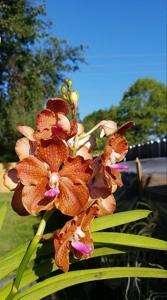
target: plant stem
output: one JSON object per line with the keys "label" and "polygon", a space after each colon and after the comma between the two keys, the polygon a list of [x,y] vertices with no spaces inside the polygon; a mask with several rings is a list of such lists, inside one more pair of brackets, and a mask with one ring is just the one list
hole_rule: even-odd
{"label": "plant stem", "polygon": [[14,298],[14,297],[17,293],[19,289],[19,287],[23,274],[32,255],[36,249],[39,242],[40,241],[43,234],[48,220],[52,214],[53,212],[53,210],[51,211],[46,212],[42,219],[40,223],[37,231],[34,237],[30,243],[19,266],[16,277],[13,282],[12,288],[9,294],[6,299],[6,300],[10,300]]}

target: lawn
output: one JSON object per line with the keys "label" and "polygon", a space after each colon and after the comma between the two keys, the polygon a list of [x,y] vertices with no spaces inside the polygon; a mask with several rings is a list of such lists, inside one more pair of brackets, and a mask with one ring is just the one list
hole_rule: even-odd
{"label": "lawn", "polygon": [[12,193],[0,193],[0,205],[5,202],[6,202],[7,206],[7,213],[2,228],[0,232],[0,256],[13,249],[17,246],[32,238],[34,233],[33,226],[39,222],[39,218],[31,216],[22,217],[18,215],[13,211],[11,207],[11,203]]}

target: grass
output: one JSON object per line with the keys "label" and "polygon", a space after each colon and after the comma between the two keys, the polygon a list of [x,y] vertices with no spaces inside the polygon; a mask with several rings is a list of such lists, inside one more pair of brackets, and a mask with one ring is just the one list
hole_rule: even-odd
{"label": "grass", "polygon": [[0,232],[0,256],[15,248],[17,246],[32,238],[34,234],[34,225],[36,225],[39,221],[38,217],[28,216],[22,217],[18,215],[12,209],[11,205],[12,193],[0,193],[0,205],[5,202],[6,202],[7,206],[7,212],[2,228]]}

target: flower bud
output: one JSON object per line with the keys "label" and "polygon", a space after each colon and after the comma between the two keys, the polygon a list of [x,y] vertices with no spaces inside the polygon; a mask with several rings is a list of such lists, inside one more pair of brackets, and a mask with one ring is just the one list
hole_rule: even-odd
{"label": "flower bud", "polygon": [[62,95],[65,95],[67,93],[67,89],[64,85],[61,87],[61,91]]}
{"label": "flower bud", "polygon": [[70,99],[71,103],[75,106],[74,107],[76,111],[78,104],[79,95],[77,91],[74,91],[70,93]]}
{"label": "flower bud", "polygon": [[72,88],[72,80],[68,79],[66,79],[65,82],[66,83],[69,90],[73,89]]}

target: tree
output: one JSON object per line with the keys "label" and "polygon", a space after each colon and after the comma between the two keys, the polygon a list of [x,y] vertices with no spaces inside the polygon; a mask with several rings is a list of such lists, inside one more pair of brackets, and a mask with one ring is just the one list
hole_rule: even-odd
{"label": "tree", "polygon": [[49,34],[49,30],[51,23],[46,20],[46,13],[44,5],[32,5],[30,1],[26,0],[0,0],[0,36],[1,38],[0,51],[0,125],[1,129],[0,136],[1,141],[0,160],[14,160],[15,156],[13,151],[15,142],[18,137],[15,129],[17,124],[25,124],[33,126],[36,112],[44,106],[46,98],[55,96],[58,92],[59,85],[67,72],[76,71],[79,67],[79,63],[84,61],[83,56],[84,45],[76,47],[71,47],[66,40],[61,40],[56,37]]}
{"label": "tree", "polygon": [[151,137],[159,136],[160,138],[166,135],[167,127],[166,123],[167,117],[167,89],[165,85],[156,81],[156,80],[148,78],[144,78],[136,81],[124,94],[123,98],[120,103],[119,108],[119,118],[122,122],[126,121],[130,119],[134,120],[135,126],[127,133],[127,137],[130,143],[140,143],[146,141]]}

